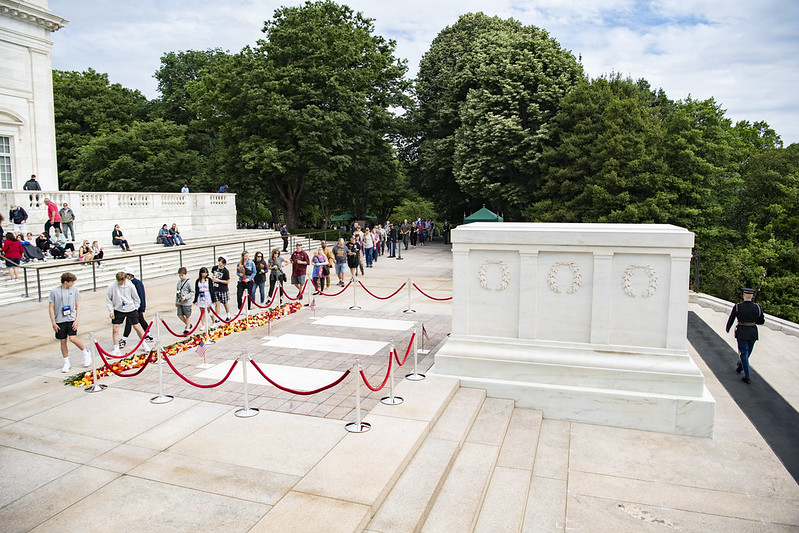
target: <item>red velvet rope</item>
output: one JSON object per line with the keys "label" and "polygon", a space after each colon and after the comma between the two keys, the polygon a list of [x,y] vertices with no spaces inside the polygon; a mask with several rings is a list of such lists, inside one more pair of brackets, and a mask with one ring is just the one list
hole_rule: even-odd
{"label": "red velvet rope", "polygon": [[352,278],[339,292],[331,294],[323,292],[324,291],[319,291],[321,295],[326,296],[337,296],[341,294],[348,289],[348,288],[352,283]]}
{"label": "red velvet rope", "polygon": [[142,344],[147,336],[151,328],[153,327],[154,321],[151,321],[148,326],[143,335],[138,343],[131,351],[121,355],[115,355],[104,350],[99,344],[100,343],[95,342],[96,347],[101,356],[105,355],[105,356],[116,359],[122,359],[134,354],[139,348]]}
{"label": "red velvet rope", "polygon": [[376,392],[380,390],[384,387],[388,380],[391,372],[392,364],[392,359],[389,355],[389,362],[387,372],[385,377],[383,381],[380,386],[376,388],[371,385],[366,377],[365,373],[361,369],[360,374],[366,386],[372,391]]}
{"label": "red velvet rope", "polygon": [[414,340],[415,336],[415,332],[414,332],[411,337],[408,345],[406,351],[406,353],[402,361],[400,362],[395,348],[394,352],[393,352],[399,366],[403,366],[407,360],[409,356],[410,350],[413,345]]}
{"label": "red velvet rope", "polygon": [[190,330],[188,334],[180,334],[172,330],[163,318],[161,321],[169,333],[177,337],[191,337],[200,325],[202,321],[206,308],[201,308],[199,317],[194,327]]}
{"label": "red velvet rope", "polygon": [[261,309],[266,309],[271,307],[275,300],[277,296],[277,291],[275,291],[272,295],[272,299],[270,300],[268,304],[262,306],[255,302],[255,300],[248,294],[247,293],[247,298],[251,299],[252,304]]}
{"label": "red velvet rope", "polygon": [[311,395],[331,388],[339,384],[350,374],[350,370],[345,371],[340,377],[333,382],[317,389],[306,391],[301,391],[288,388],[280,385],[268,377],[257,364],[254,360],[250,361],[259,374],[271,384],[277,388],[283,391],[299,395]]}
{"label": "red velvet rope", "polygon": [[140,367],[134,372],[130,374],[124,374],[114,369],[111,363],[108,362],[103,355],[103,353],[99,353],[106,366],[111,372],[118,376],[123,377],[134,377],[142,373],[151,361],[151,358],[148,356],[145,360],[144,364]]}
{"label": "red velvet rope", "polygon": [[290,297],[283,288],[281,284],[280,290],[282,291],[286,298],[292,301],[297,301],[301,300],[304,293],[308,284],[308,279],[306,278],[305,282],[297,297],[295,298]]}
{"label": "red velvet rope", "polygon": [[209,307],[210,312],[215,316],[222,322],[226,324],[229,324],[233,322],[238,319],[239,315],[240,316],[244,309],[243,305],[239,310],[237,314],[229,320],[222,319],[221,316],[216,313],[213,307]]}
{"label": "red velvet rope", "polygon": [[224,383],[230,376],[233,370],[236,366],[238,364],[238,360],[235,359],[228,372],[219,382],[211,384],[199,384],[190,380],[179,372],[171,362],[164,352],[163,357],[172,370],[182,379],[189,384],[199,388],[213,388],[218,386]]}
{"label": "red velvet rope", "polygon": [[451,295],[450,297],[442,298],[438,298],[431,296],[427,294],[423,291],[414,283],[412,283],[413,287],[415,288],[422,294],[426,297],[433,300],[438,301],[443,301],[450,300],[452,299]]}
{"label": "red velvet rope", "polygon": [[381,297],[376,295],[370,291],[363,284],[359,279],[358,282],[367,293],[377,299],[382,300],[386,300],[391,298],[397,294],[406,286],[407,282],[403,283],[395,292],[386,297]]}

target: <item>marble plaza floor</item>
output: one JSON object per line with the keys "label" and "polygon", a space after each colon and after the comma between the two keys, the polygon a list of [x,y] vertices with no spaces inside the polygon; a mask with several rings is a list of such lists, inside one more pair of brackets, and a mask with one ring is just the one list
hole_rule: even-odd
{"label": "marble plaza floor", "polygon": [[[130,531],[503,531],[799,531],[799,486],[709,369],[689,346],[717,403],[715,436],[705,439],[542,419],[539,412],[514,408],[504,400],[485,399],[447,379],[431,376],[420,382],[402,381],[410,362],[395,372],[396,393],[405,397],[404,405],[380,405],[387,391],[371,392],[361,385],[362,411],[373,430],[362,434],[348,434],[343,425],[355,419],[354,377],[322,393],[304,396],[278,390],[248,367],[248,404],[261,412],[250,419],[233,415],[244,404],[243,374],[236,370],[225,384],[211,390],[192,387],[164,366],[164,392],[175,399],[159,406],[149,401],[160,389],[155,366],[132,378],[105,377],[106,391],[92,394],[62,384],[58,348],[48,324],[46,305],[30,302],[0,309],[0,531],[104,531],[124,528]],[[336,297],[315,297],[315,306],[273,323],[269,340],[265,326],[234,334],[208,346],[204,359],[211,368],[197,368],[204,361],[193,349],[172,357],[177,369],[200,384],[218,381],[243,350],[274,380],[290,388],[312,389],[330,382],[358,361],[373,386],[383,381],[391,342],[402,359],[417,323],[424,323],[432,353],[418,356],[419,371],[427,372],[451,325],[451,303],[429,300],[413,289],[409,303],[407,290],[388,300],[378,300],[359,288]],[[430,296],[451,295],[451,255],[441,241],[405,252],[403,261],[383,258],[360,279],[377,296],[389,295],[409,277]],[[763,329],[752,363],[760,375],[795,408],[799,402],[799,338]],[[102,346],[110,348],[110,332],[102,293],[82,293],[81,339],[93,330]],[[149,320],[158,312],[175,328],[173,278],[146,280]],[[691,309],[723,336],[724,315],[692,304]],[[418,499],[429,483],[432,501],[421,512],[402,490]],[[470,419],[459,442],[450,429]],[[80,370],[77,350],[72,349],[73,372]],[[448,467],[424,457],[449,457]],[[462,415],[471,401],[475,416]],[[164,332],[164,345],[177,340]],[[427,480],[438,469],[441,481]]]}

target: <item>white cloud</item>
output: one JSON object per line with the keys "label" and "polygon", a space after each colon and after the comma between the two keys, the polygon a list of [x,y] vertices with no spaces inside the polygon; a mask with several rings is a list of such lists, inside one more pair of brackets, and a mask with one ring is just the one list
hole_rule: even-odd
{"label": "white cloud", "polygon": [[[567,49],[581,55],[586,71],[592,78],[612,71],[648,80],[654,88],[662,87],[672,99],[715,97],[733,120],[767,120],[787,142],[799,142],[799,107],[793,95],[799,81],[799,2],[791,0],[659,0],[460,0],[421,1],[354,0],[346,3],[374,20],[377,33],[397,41],[396,55],[408,60],[412,76],[434,37],[464,13],[480,11],[505,18],[511,17],[544,28]],[[141,90],[150,98],[158,96],[153,73],[159,68],[161,55],[167,51],[221,47],[234,52],[262,37],[261,27],[280,5],[299,5],[301,1],[247,0],[209,2],[141,0],[135,3],[106,0],[49,0],[50,10],[72,22],[54,34],[53,65],[60,70],[84,70],[89,67],[108,73],[112,81]]]}

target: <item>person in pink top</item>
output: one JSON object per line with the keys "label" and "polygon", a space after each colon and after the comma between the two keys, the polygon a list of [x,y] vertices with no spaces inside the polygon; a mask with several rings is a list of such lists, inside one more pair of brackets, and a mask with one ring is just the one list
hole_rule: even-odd
{"label": "person in pink top", "polygon": [[47,209],[48,220],[45,224],[45,233],[49,234],[50,228],[53,227],[61,230],[61,222],[62,220],[59,211],[58,206],[48,198],[45,198],[44,202],[45,202]]}

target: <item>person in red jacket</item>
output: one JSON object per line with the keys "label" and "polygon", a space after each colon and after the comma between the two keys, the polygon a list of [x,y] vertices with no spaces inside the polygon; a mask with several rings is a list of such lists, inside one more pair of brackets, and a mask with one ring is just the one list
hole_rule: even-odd
{"label": "person in red jacket", "polygon": [[2,247],[2,253],[5,258],[5,263],[9,273],[10,279],[8,283],[15,283],[19,281],[18,272],[18,268],[24,255],[24,250],[20,241],[18,241],[14,233],[10,232],[5,234],[5,240]]}

